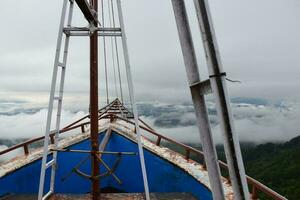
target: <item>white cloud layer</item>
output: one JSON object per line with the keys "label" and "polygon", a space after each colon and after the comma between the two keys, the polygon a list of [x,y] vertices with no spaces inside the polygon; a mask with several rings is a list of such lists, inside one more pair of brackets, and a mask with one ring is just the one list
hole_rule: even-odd
{"label": "white cloud layer", "polygon": [[[44,135],[46,123],[47,109],[43,109],[33,114],[20,113],[20,114],[10,116],[4,115],[0,115],[0,128],[1,126],[0,137],[1,139],[20,138],[30,138]],[[62,122],[61,120],[62,127],[80,118],[80,117],[84,116],[84,112],[81,111],[74,113],[70,111],[63,110],[62,113]],[[53,117],[56,113],[54,109]],[[53,118],[52,122],[55,121],[54,118]]]}
{"label": "white cloud layer", "polygon": [[[240,104],[232,104],[234,116],[235,117],[234,124],[240,141],[245,142],[265,143],[266,142],[280,142],[289,140],[292,138],[300,135],[300,126],[299,122],[300,116],[300,104],[296,102],[291,102],[286,105],[268,105],[264,106],[260,105]],[[197,126],[193,125],[183,126],[167,127],[155,126],[155,118],[151,117],[145,117],[146,120],[160,132],[172,138],[174,138],[183,142],[190,143],[200,142],[200,138]],[[216,143],[222,143],[223,139],[216,115],[210,115],[210,118],[213,118],[212,131],[214,139]],[[195,115],[192,113],[181,114],[180,121],[186,123],[195,121]]]}

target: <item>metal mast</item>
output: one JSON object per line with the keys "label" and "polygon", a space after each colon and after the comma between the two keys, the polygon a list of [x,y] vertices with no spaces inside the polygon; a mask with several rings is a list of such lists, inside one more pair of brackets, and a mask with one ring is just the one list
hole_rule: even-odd
{"label": "metal mast", "polygon": [[[92,177],[95,177],[99,175],[99,163],[97,157],[95,153],[98,149],[99,144],[98,139],[98,32],[96,28],[98,25],[97,21],[96,23],[89,25],[91,26],[95,26],[95,31],[91,34],[90,39],[90,116],[91,116],[90,120],[91,124],[90,126],[91,132],[90,130],[91,136],[91,155]],[[96,200],[100,199],[100,179],[92,179],[92,196],[93,200]],[[98,0],[90,0],[90,4],[93,9],[95,14],[97,15],[98,9]],[[97,20],[97,16],[93,16],[96,18]]]}
{"label": "metal mast", "polygon": [[225,78],[226,74],[223,70],[220,56],[211,17],[208,1],[206,0],[194,0],[198,20],[207,60],[208,65],[209,75],[211,85],[213,93],[216,99],[216,107],[219,118],[220,119],[221,129],[223,133],[226,158],[229,168],[229,172],[234,192],[235,199],[249,199],[249,192],[240,147],[238,138],[235,129],[233,122],[233,117],[230,106],[230,102],[229,97],[227,91],[226,82]]}
{"label": "metal mast", "polygon": [[205,93],[202,88],[199,87],[200,82],[200,78],[199,74],[197,61],[195,52],[190,28],[187,16],[185,5],[183,0],[172,0],[172,3],[178,30],[184,60],[189,84],[196,115],[201,141],[205,158],[205,162],[207,167],[210,183],[212,191],[213,199],[220,200],[225,199],[223,188],[221,180],[221,175],[218,163],[218,160],[211,132],[211,129],[206,107],[204,96]]}
{"label": "metal mast", "polygon": [[121,0],[117,0],[117,5],[119,16],[119,20],[122,33],[122,43],[124,54],[124,58],[125,62],[126,72],[128,83],[129,94],[132,105],[133,112],[137,137],[138,144],[138,148],[142,173],[145,195],[146,200],[150,200],[150,196],[148,182],[146,167],[144,156],[142,140],[141,139],[141,134],[140,130],[138,113],[135,99],[133,82],[132,77],[131,68],[128,50],[127,40],[126,36],[125,27],[121,2]]}
{"label": "metal mast", "polygon": [[[115,22],[113,23],[113,27],[99,27],[98,14],[98,0],[68,0],[64,0],[57,44],[51,88],[49,103],[44,145],[43,159],[42,161],[38,200],[44,200],[51,196],[54,192],[55,175],[57,163],[58,138],[60,130],[60,121],[63,95],[65,72],[70,36],[88,36],[90,39],[90,120],[91,148],[91,168],[92,173],[90,179],[92,184],[91,191],[92,199],[96,200],[100,199],[100,167],[99,158],[97,154],[99,146],[98,137],[98,37],[114,37],[116,44],[115,43],[116,53],[118,53],[118,50],[116,37],[122,37],[122,42],[124,50],[124,55],[127,77],[129,81],[129,87],[130,99],[133,99],[134,117],[136,126],[139,154],[142,171],[146,199],[149,200],[149,191],[145,164],[142,144],[141,135],[139,130],[137,109],[134,99],[134,93],[131,74],[127,44],[121,6],[121,2],[117,0],[118,5],[120,28],[115,27]],[[77,4],[89,24],[89,27],[72,27],[71,24],[74,2]],[[46,171],[48,167],[52,167],[51,174],[50,190],[44,195],[44,190]],[[50,131],[51,126],[52,114],[55,100],[57,100],[58,104],[55,128],[53,131]],[[58,95],[56,92],[56,82],[59,68],[63,69],[62,70]],[[62,43],[64,33],[65,35],[65,41],[62,62],[60,62],[60,56]],[[67,6],[68,2],[70,3],[69,12],[67,16]],[[67,26],[64,27],[66,19],[65,19],[68,15]],[[51,159],[52,154],[54,158],[47,162],[48,155]],[[53,147],[49,146],[50,140],[50,136]],[[120,90],[121,86],[120,72],[119,70]],[[112,6],[112,15],[114,12]],[[120,113],[122,112],[119,105]],[[53,141],[52,142],[53,136],[55,136]],[[107,94],[107,101],[108,99],[108,92]],[[104,167],[106,167],[103,162]]]}
{"label": "metal mast", "polygon": [[207,166],[214,199],[224,199],[224,194],[220,179],[220,170],[217,164],[217,159],[209,125],[209,122],[207,118],[206,107],[203,95],[209,93],[213,92],[216,100],[216,105],[218,116],[220,120],[221,127],[224,137],[224,142],[226,157],[228,164],[230,177],[234,192],[234,198],[238,200],[242,199],[249,200],[249,192],[244,169],[241,152],[237,135],[234,129],[233,120],[233,116],[230,109],[229,100],[225,80],[226,73],[222,70],[220,57],[208,5],[208,0],[194,0],[194,3],[200,28],[209,71],[209,79],[205,81],[200,82],[199,74],[195,52],[187,15],[184,0],[172,0],[173,7],[182,50],[189,82],[201,137]]}

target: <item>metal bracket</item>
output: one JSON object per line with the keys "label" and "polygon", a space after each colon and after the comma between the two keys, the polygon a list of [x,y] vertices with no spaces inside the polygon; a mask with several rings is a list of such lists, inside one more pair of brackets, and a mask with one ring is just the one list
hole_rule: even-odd
{"label": "metal bracket", "polygon": [[90,35],[92,35],[97,29],[97,27],[92,23],[90,23],[88,29],[89,27]]}
{"label": "metal bracket", "polygon": [[191,84],[190,87],[191,89],[195,88],[195,89],[199,90],[200,94],[202,95],[206,95],[212,93],[212,91],[211,84],[209,79],[202,81]]}
{"label": "metal bracket", "polygon": [[110,28],[104,27],[106,28],[100,27],[96,27],[92,24],[88,27],[65,27],[63,30],[64,33],[69,36],[90,36],[90,34],[97,30],[98,32],[98,36],[107,36],[120,37],[122,36],[121,29],[122,28]]}

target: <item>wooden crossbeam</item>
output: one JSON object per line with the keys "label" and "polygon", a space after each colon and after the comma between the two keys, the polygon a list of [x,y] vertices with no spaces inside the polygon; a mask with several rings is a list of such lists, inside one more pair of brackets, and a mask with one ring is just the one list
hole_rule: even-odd
{"label": "wooden crossbeam", "polygon": [[[110,138],[112,132],[110,127],[109,127],[105,134],[105,135],[101,142],[99,146],[99,151],[104,151],[106,146],[107,145]],[[100,153],[99,157],[101,158],[102,155]]]}
{"label": "wooden crossbeam", "polygon": [[89,23],[93,23],[96,27],[98,22],[97,18],[97,14],[91,7],[89,3],[85,0],[75,0],[75,1],[85,17]]}

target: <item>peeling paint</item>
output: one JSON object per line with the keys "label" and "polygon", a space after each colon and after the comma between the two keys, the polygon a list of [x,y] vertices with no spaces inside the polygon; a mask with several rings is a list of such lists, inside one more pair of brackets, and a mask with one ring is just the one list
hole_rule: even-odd
{"label": "peeling paint", "polygon": [[[155,145],[153,142],[144,137],[142,137],[142,141],[144,148],[145,148],[159,156],[165,159],[186,171],[188,173],[201,183],[205,185],[206,187],[210,188],[208,173],[202,165],[192,160],[186,160],[182,155],[167,148]],[[136,142],[136,135],[134,132],[134,128],[129,128],[127,124],[124,124],[124,122],[119,123],[119,121],[110,125],[112,129],[113,130],[133,141]],[[225,195],[227,200],[233,199],[233,191],[231,186],[225,178],[222,178],[224,189]]]}
{"label": "peeling paint", "polygon": [[[101,199],[104,200],[145,200],[144,194],[138,193],[113,193],[111,194],[101,194]],[[164,199],[183,200],[197,200],[189,194],[183,193],[150,193],[150,196],[151,200],[156,200],[160,199],[160,200]],[[58,194],[60,195],[55,195],[50,198],[49,200],[70,200],[74,199],[81,200],[88,200],[92,199],[90,194],[84,195],[64,195]]]}
{"label": "peeling paint", "polygon": [[[44,149],[41,148],[33,150],[27,155],[18,156],[6,162],[1,163],[0,168],[0,178],[5,175],[14,171],[24,166],[41,158],[43,154],[43,150]],[[72,145],[77,143],[85,139],[89,138],[90,134],[90,132],[88,129],[86,132],[67,137],[60,137],[63,138],[59,141],[58,148],[65,148]],[[109,120],[106,120],[99,124],[99,132],[101,132],[107,129],[109,125]],[[54,146],[50,145],[48,149],[50,149]]]}
{"label": "peeling paint", "polygon": [[[142,136],[142,141],[144,148],[161,157],[179,167],[185,171],[193,177],[200,183],[204,185],[208,188],[210,188],[208,173],[202,165],[192,160],[186,160],[182,155],[167,148],[159,146],[156,146],[153,142],[146,138]],[[24,166],[41,158],[42,156],[42,148],[31,151],[27,156],[25,155],[16,157],[13,159],[0,165],[0,178]],[[130,127],[128,123],[118,120],[116,122],[110,123],[109,120],[100,120],[99,132],[103,132],[110,127],[119,134],[136,143],[136,135],[134,131],[134,126]],[[59,148],[64,148],[82,141],[90,137],[90,133],[88,129],[85,133],[81,133],[76,135],[63,138],[59,142]],[[229,200],[233,199],[233,193],[231,185],[228,183],[227,179],[223,178],[222,180],[226,197]],[[49,145],[49,149],[53,146]]]}

